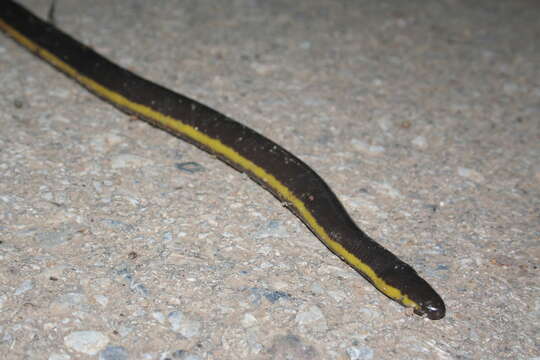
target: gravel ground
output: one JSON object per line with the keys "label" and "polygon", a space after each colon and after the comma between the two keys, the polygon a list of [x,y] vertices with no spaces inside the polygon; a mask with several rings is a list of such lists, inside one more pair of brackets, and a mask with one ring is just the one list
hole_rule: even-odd
{"label": "gravel ground", "polygon": [[[540,280],[540,2],[535,0],[357,1],[165,1],[58,0],[56,15],[57,25],[129,69],[209,105],[262,132],[305,160],[325,178],[363,229],[419,271],[444,297],[449,312],[444,320],[432,321],[414,316],[384,297],[330,252],[280,203],[249,179],[192,146],[113,109],[0,35],[0,351],[6,359],[191,359],[540,359]],[[40,16],[47,13],[48,1],[23,1]]]}

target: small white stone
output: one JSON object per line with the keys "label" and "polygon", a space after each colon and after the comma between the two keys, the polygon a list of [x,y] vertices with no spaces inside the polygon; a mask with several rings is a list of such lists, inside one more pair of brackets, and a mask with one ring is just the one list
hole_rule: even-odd
{"label": "small white stone", "polygon": [[110,339],[104,334],[100,332],[96,331],[75,331],[64,337],[64,341],[65,345],[75,351],[83,353],[89,355],[95,355],[107,345]]}
{"label": "small white stone", "polygon": [[459,176],[464,177],[475,182],[479,183],[483,183],[485,180],[484,176],[478,172],[476,170],[467,168],[460,167],[459,166],[458,171]]}
{"label": "small white stone", "polygon": [[327,327],[326,319],[323,313],[320,308],[314,305],[312,305],[305,308],[300,312],[296,316],[295,320],[301,328],[307,327],[316,330],[322,331],[326,331]]}
{"label": "small white stone", "polygon": [[380,183],[374,184],[374,187],[376,187],[378,191],[379,191],[390,197],[395,198],[401,198],[403,197],[399,191],[393,187],[388,183],[384,182],[385,183]]}
{"label": "small white stone", "polygon": [[425,137],[420,135],[419,135],[412,140],[412,144],[417,147],[421,149],[423,149],[427,148],[427,141]]}
{"label": "small white stone", "polygon": [[[385,132],[389,131],[392,126],[392,122],[390,116],[388,115],[382,115],[378,117],[377,122],[380,128]],[[379,82],[381,82],[380,79]]]}
{"label": "small white stone", "polygon": [[119,332],[120,336],[124,337],[128,336],[132,331],[133,333],[133,329],[132,327],[124,326],[120,326],[118,329],[118,334]]}
{"label": "small white stone", "polygon": [[111,159],[111,166],[113,169],[130,168],[137,168],[142,167],[151,163],[149,160],[139,156],[131,154],[121,154],[116,156]]}
{"label": "small white stone", "polygon": [[104,133],[106,134],[101,134],[94,137],[90,142],[91,146],[96,150],[100,152],[105,152],[123,141],[122,137],[116,134],[112,133]]}
{"label": "small white stone", "polygon": [[164,324],[165,322],[165,317],[163,313],[158,311],[156,311],[152,313],[152,317],[161,324]]}
{"label": "small white stone", "polygon": [[372,349],[368,347],[364,346],[362,347],[348,347],[346,351],[348,355],[350,360],[369,360],[373,358],[374,353]]}
{"label": "small white stone", "polygon": [[95,295],[94,298],[98,304],[99,303],[103,308],[104,306],[105,308],[109,301],[107,296],[101,295]]}
{"label": "small white stone", "polygon": [[20,295],[32,289],[33,288],[33,284],[31,280],[24,280],[15,291],[14,295]]}
{"label": "small white stone", "polygon": [[340,302],[347,298],[347,296],[344,292],[340,290],[335,290],[337,291],[329,291],[328,294],[338,303],[342,303]]}
{"label": "small white stone", "polygon": [[256,325],[257,321],[256,317],[254,316],[250,313],[245,313],[241,321],[243,327],[246,328],[252,327],[252,326]]}
{"label": "small white stone", "polygon": [[364,153],[372,155],[377,155],[383,153],[386,149],[382,146],[374,145],[370,145],[360,140],[356,139],[352,139],[351,142],[352,147],[356,150],[361,152]]}
{"label": "small white stone", "polygon": [[267,256],[271,253],[272,249],[272,247],[268,245],[265,245],[257,249],[257,253],[263,255],[263,256]]}
{"label": "small white stone", "polygon": [[68,354],[58,353],[54,353],[50,355],[49,354],[48,360],[70,360],[71,358]]}
{"label": "small white stone", "polygon": [[201,325],[199,321],[187,317],[180,311],[174,311],[168,314],[168,319],[171,325],[172,330],[179,333],[187,338],[191,338],[199,335]]}

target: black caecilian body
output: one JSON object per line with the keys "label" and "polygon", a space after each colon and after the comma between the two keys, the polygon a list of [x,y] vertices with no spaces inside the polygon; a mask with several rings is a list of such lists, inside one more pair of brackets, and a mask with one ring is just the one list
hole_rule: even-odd
{"label": "black caecilian body", "polygon": [[196,101],[147,80],[115,64],[11,0],[3,0],[0,4],[0,28],[17,42],[109,103],[199,147],[216,156],[238,170],[245,173],[287,205],[329,249],[355,269],[385,295],[420,314],[432,319],[439,319],[445,316],[445,307],[441,298],[426,281],[421,278],[415,270],[373,240],[357,227],[328,185],[305,163],[277,144],[257,132]]}

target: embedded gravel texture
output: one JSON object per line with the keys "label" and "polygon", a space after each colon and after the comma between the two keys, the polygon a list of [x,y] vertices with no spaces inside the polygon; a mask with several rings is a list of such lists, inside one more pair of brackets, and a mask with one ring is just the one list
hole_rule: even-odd
{"label": "embedded gravel texture", "polygon": [[[345,1],[274,1],[252,0],[218,1],[95,1],[57,0],[56,25],[127,68],[215,108],[265,134],[309,163],[334,189],[360,227],[418,270],[444,297],[449,312],[443,320],[432,321],[414,316],[386,298],[325,248],[300,221],[269,194],[246,177],[189,144],[116,111],[0,34],[0,352],[5,359],[186,359],[540,359],[540,275],[540,2],[535,0]],[[22,2],[42,17],[47,13],[49,1]]]}

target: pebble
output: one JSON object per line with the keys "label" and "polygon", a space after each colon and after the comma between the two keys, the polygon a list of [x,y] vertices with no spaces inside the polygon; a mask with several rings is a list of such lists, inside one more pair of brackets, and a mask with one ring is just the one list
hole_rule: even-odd
{"label": "pebble", "polygon": [[81,293],[67,293],[59,296],[58,297],[58,298],[54,301],[59,303],[68,305],[75,306],[87,303],[87,299],[85,295]]}
{"label": "pebble", "polygon": [[[386,114],[378,114],[377,123],[381,129],[385,132],[387,132],[391,129],[392,125],[392,123],[390,115]],[[383,83],[382,82],[379,78],[374,81],[374,85],[379,86]]]}
{"label": "pebble", "polygon": [[201,326],[200,322],[194,319],[188,317],[181,312],[177,310],[169,313],[168,318],[170,324],[173,331],[179,333],[187,338],[191,338],[199,335]]}
{"label": "pebble", "polygon": [[163,313],[157,311],[152,313],[152,317],[156,320],[161,324],[164,324],[165,322],[165,317]]}
{"label": "pebble", "polygon": [[360,347],[348,347],[346,351],[350,360],[368,360],[373,359],[374,352],[371,348],[364,346]]}
{"label": "pebble", "polygon": [[107,346],[106,348],[99,353],[99,360],[127,360],[129,359],[129,355],[127,351],[124,347],[120,346]]}
{"label": "pebble", "polygon": [[484,176],[477,171],[476,170],[467,168],[459,167],[458,170],[458,175],[473,181],[477,183],[483,183],[485,180]]}
{"label": "pebble", "polygon": [[322,287],[320,283],[315,282],[311,285],[310,289],[312,293],[319,295],[323,294],[326,290]]}
{"label": "pebble", "polygon": [[151,161],[142,157],[136,155],[130,154],[119,154],[121,155],[114,156],[111,160],[111,166],[113,169],[130,168],[139,168],[151,164]]}
{"label": "pebble", "polygon": [[132,224],[130,224],[117,220],[113,219],[101,219],[101,224],[111,229],[128,233],[134,232],[135,228]]}
{"label": "pebble", "polygon": [[96,331],[75,331],[64,337],[64,341],[65,345],[75,351],[89,355],[95,355],[106,346],[110,339],[104,334],[100,332]]}
{"label": "pebble", "polygon": [[385,183],[374,183],[373,185],[377,190],[378,191],[390,197],[398,199],[398,198],[402,198],[403,196],[397,189],[393,187],[388,183],[384,182]]}
{"label": "pebble", "polygon": [[133,333],[133,327],[125,326],[121,326],[117,329],[119,334],[121,337],[125,337],[128,336],[132,331]]}
{"label": "pebble", "polygon": [[250,313],[245,313],[241,321],[241,323],[244,328],[248,328],[253,326],[256,325],[257,321],[256,317],[254,316]]}
{"label": "pebble", "polygon": [[175,350],[171,355],[173,359],[184,360],[201,360],[201,359],[198,355],[192,354],[184,350]]}
{"label": "pebble", "polygon": [[335,290],[337,291],[328,291],[328,293],[338,304],[345,300],[348,297],[346,293],[340,290]]}
{"label": "pebble", "polygon": [[106,307],[109,301],[108,297],[103,295],[94,295],[94,297],[95,301],[103,307]]}
{"label": "pebble", "polygon": [[122,264],[116,271],[117,275],[125,280],[128,284],[130,289],[140,296],[145,297],[149,295],[149,290],[141,283],[136,280],[133,275],[130,269]]}
{"label": "pebble", "polygon": [[269,302],[274,303],[281,299],[289,299],[290,295],[282,291],[271,290],[260,288],[253,287],[248,289],[250,293],[249,299],[250,299],[252,303],[256,304],[260,304],[262,297],[266,298]]}
{"label": "pebble", "polygon": [[266,299],[272,303],[274,303],[278,301],[279,299],[283,298],[287,299],[291,296],[287,293],[280,291],[270,291],[264,294],[264,295]]}
{"label": "pebble", "polygon": [[256,328],[251,328],[246,330],[245,339],[245,341],[248,347],[251,354],[258,354],[262,351],[264,350],[264,346],[258,342],[259,337],[260,335]]}
{"label": "pebble", "polygon": [[351,142],[352,147],[356,150],[366,154],[373,155],[378,155],[384,152],[385,150],[386,149],[382,146],[374,145],[370,145],[360,140],[356,139],[352,139]]}
{"label": "pebble", "polygon": [[113,133],[106,133],[95,136],[90,142],[90,145],[96,150],[100,152],[105,152],[110,150],[111,148],[124,141],[123,137]]}
{"label": "pebble", "polygon": [[266,224],[264,225],[262,229],[256,232],[254,237],[257,239],[264,239],[269,237],[273,237],[280,238],[288,237],[288,233],[287,228],[283,223],[277,220],[271,220]]}
{"label": "pebble", "polygon": [[31,280],[24,280],[15,291],[14,295],[20,295],[32,289],[33,288],[33,284]]}
{"label": "pebble", "polygon": [[192,174],[198,172],[204,171],[205,170],[203,166],[195,162],[182,162],[184,163],[179,163],[175,164],[175,167],[179,170],[188,173]]}
{"label": "pebble", "polygon": [[70,360],[71,358],[68,354],[58,353],[54,353],[50,355],[49,354],[48,360]]}
{"label": "pebble", "polygon": [[425,137],[420,135],[419,135],[412,140],[412,144],[417,147],[421,149],[426,149],[427,147],[427,141]]}
{"label": "pebble", "polygon": [[301,329],[305,329],[307,328],[318,331],[327,331],[327,322],[325,317],[323,313],[320,308],[314,305],[305,307],[301,312],[299,312],[296,316],[295,320]]}

